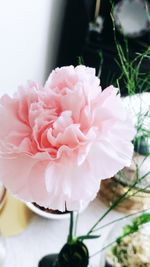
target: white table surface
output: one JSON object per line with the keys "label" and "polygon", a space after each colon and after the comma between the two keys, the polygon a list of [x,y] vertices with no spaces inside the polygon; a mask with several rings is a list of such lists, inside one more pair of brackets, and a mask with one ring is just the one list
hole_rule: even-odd
{"label": "white table surface", "polygon": [[[67,237],[69,222],[69,220],[53,220],[45,219],[36,215],[35,215],[32,220],[30,224],[24,232],[20,235],[7,238],[6,241],[7,256],[6,261],[4,267],[37,267],[39,259],[46,254],[55,253],[59,252],[59,251],[65,242]],[[87,232],[100,216],[106,210],[106,206],[97,199],[95,199],[79,217],[78,230],[78,234],[83,234]],[[103,229],[101,238],[94,240],[89,240],[85,242],[88,245],[90,256],[104,246],[104,241],[110,231],[110,227],[108,227]],[[107,222],[123,215],[117,212],[113,210],[101,224],[102,225]],[[98,256],[91,258],[90,266],[95,267],[101,267],[99,263],[100,261],[100,253]]]}

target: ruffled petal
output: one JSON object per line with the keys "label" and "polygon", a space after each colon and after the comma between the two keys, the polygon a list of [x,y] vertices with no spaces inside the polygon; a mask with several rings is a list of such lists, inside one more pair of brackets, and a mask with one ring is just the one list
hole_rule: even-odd
{"label": "ruffled petal", "polygon": [[90,164],[94,174],[97,179],[104,179],[112,177],[120,170],[125,166],[129,166],[130,165],[133,153],[133,144],[132,146],[131,142],[129,146],[128,141],[123,141],[122,139],[115,137],[114,139],[112,136],[112,139],[107,138],[103,138],[101,141],[97,142],[92,146],[87,159],[89,163]]}
{"label": "ruffled petal", "polygon": [[62,211],[68,210],[77,210],[81,209],[84,205],[90,201],[95,198],[97,192],[101,181],[96,180],[87,162],[79,166],[77,165],[76,161],[72,160],[66,158],[48,165],[46,172],[46,187],[50,195],[50,201],[49,206],[54,209],[58,209]]}

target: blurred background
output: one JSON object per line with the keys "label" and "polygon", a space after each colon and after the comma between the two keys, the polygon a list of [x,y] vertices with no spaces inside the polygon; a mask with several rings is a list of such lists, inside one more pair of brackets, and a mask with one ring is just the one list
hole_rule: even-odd
{"label": "blurred background", "polygon": [[[66,5],[62,31],[61,32],[61,36],[57,64],[58,66],[74,64],[73,65],[78,64],[78,56],[82,57],[84,64],[95,67],[97,71],[97,75],[101,75],[101,83],[103,88],[116,81],[122,74],[120,69],[116,61],[120,61],[116,47],[116,42],[120,45],[123,53],[128,53],[127,60],[129,55],[130,62],[134,59],[138,53],[144,53],[150,46],[150,0],[78,0],[80,1],[69,0]],[[140,67],[140,73],[150,74],[150,59],[149,52],[147,57],[145,57]],[[128,94],[126,86],[122,78],[120,86],[121,85],[122,94]],[[145,87],[144,90],[148,90],[150,89]],[[126,50],[126,44],[128,44],[128,48]],[[113,29],[115,26],[115,34]]]}
{"label": "blurred background", "polygon": [[[106,87],[110,83],[116,80],[120,74],[120,70],[116,62],[118,54],[114,40],[114,36],[111,13],[113,8],[113,16],[116,29],[115,33],[118,42],[124,48],[125,45],[123,31],[128,41],[129,51],[130,57],[134,59],[135,53],[141,53],[150,47],[150,21],[149,10],[150,0],[49,0],[26,0],[26,1],[12,0],[0,1],[0,60],[0,94],[7,92],[11,93],[15,91],[18,84],[27,82],[25,80],[35,80],[41,83],[45,81],[49,73],[54,67],[73,64],[78,65],[80,56],[85,64],[96,68],[97,74],[101,76],[101,81],[102,87]],[[141,66],[141,71],[148,74],[150,69],[150,57],[145,57]],[[121,84],[122,95],[127,93],[123,82]]]}
{"label": "blurred background", "polygon": [[48,71],[52,69],[56,63],[56,58],[59,41],[60,30],[62,23],[62,17],[65,4],[64,0],[25,0],[7,0],[5,1],[0,1],[0,92],[1,96],[5,92],[11,93],[15,91],[18,85],[24,83],[28,80],[34,80],[38,82],[43,83],[48,75]]}

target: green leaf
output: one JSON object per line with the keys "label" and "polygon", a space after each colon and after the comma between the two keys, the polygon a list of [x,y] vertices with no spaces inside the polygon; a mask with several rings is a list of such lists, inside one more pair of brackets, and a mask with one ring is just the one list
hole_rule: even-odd
{"label": "green leaf", "polygon": [[126,225],[123,229],[123,234],[118,238],[117,238],[116,242],[119,243],[121,242],[123,238],[138,231],[142,225],[150,222],[150,213],[143,213],[143,214],[134,219],[133,220],[131,225]]}
{"label": "green leaf", "polygon": [[82,56],[79,56],[78,59],[78,65],[84,65],[84,60]]}
{"label": "green leaf", "polygon": [[150,213],[145,213],[141,215],[133,220],[133,224],[137,226],[143,225],[144,224],[150,222]]}
{"label": "green leaf", "polygon": [[76,238],[79,240],[91,239],[95,239],[100,237],[100,235],[83,235]]}

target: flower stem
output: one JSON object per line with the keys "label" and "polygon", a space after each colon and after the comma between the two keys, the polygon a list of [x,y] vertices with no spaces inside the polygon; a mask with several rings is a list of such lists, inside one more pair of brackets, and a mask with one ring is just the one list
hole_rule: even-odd
{"label": "flower stem", "polygon": [[150,171],[144,175],[140,178],[139,179],[138,168],[137,171],[137,180],[129,187],[127,191],[114,201],[112,204],[100,218],[88,232],[87,235],[89,236],[95,229],[99,224],[110,212],[112,210],[118,206],[128,195],[131,190],[134,189],[137,184],[138,183],[144,179],[150,172]]}
{"label": "flower stem", "polygon": [[148,209],[139,210],[141,211],[134,212],[125,216],[120,217],[105,224],[99,227],[92,231],[94,232],[98,231],[111,225],[119,221],[121,221],[131,217],[134,216],[138,215],[138,214],[146,212],[150,210],[150,208],[146,208]]}
{"label": "flower stem", "polygon": [[67,242],[70,243],[72,243],[73,239],[73,235],[74,221],[74,212],[72,211],[70,211],[70,220],[69,233]]}
{"label": "flower stem", "polygon": [[77,230],[78,220],[79,214],[78,211],[75,215],[75,221],[74,232],[74,236],[76,236]]}

